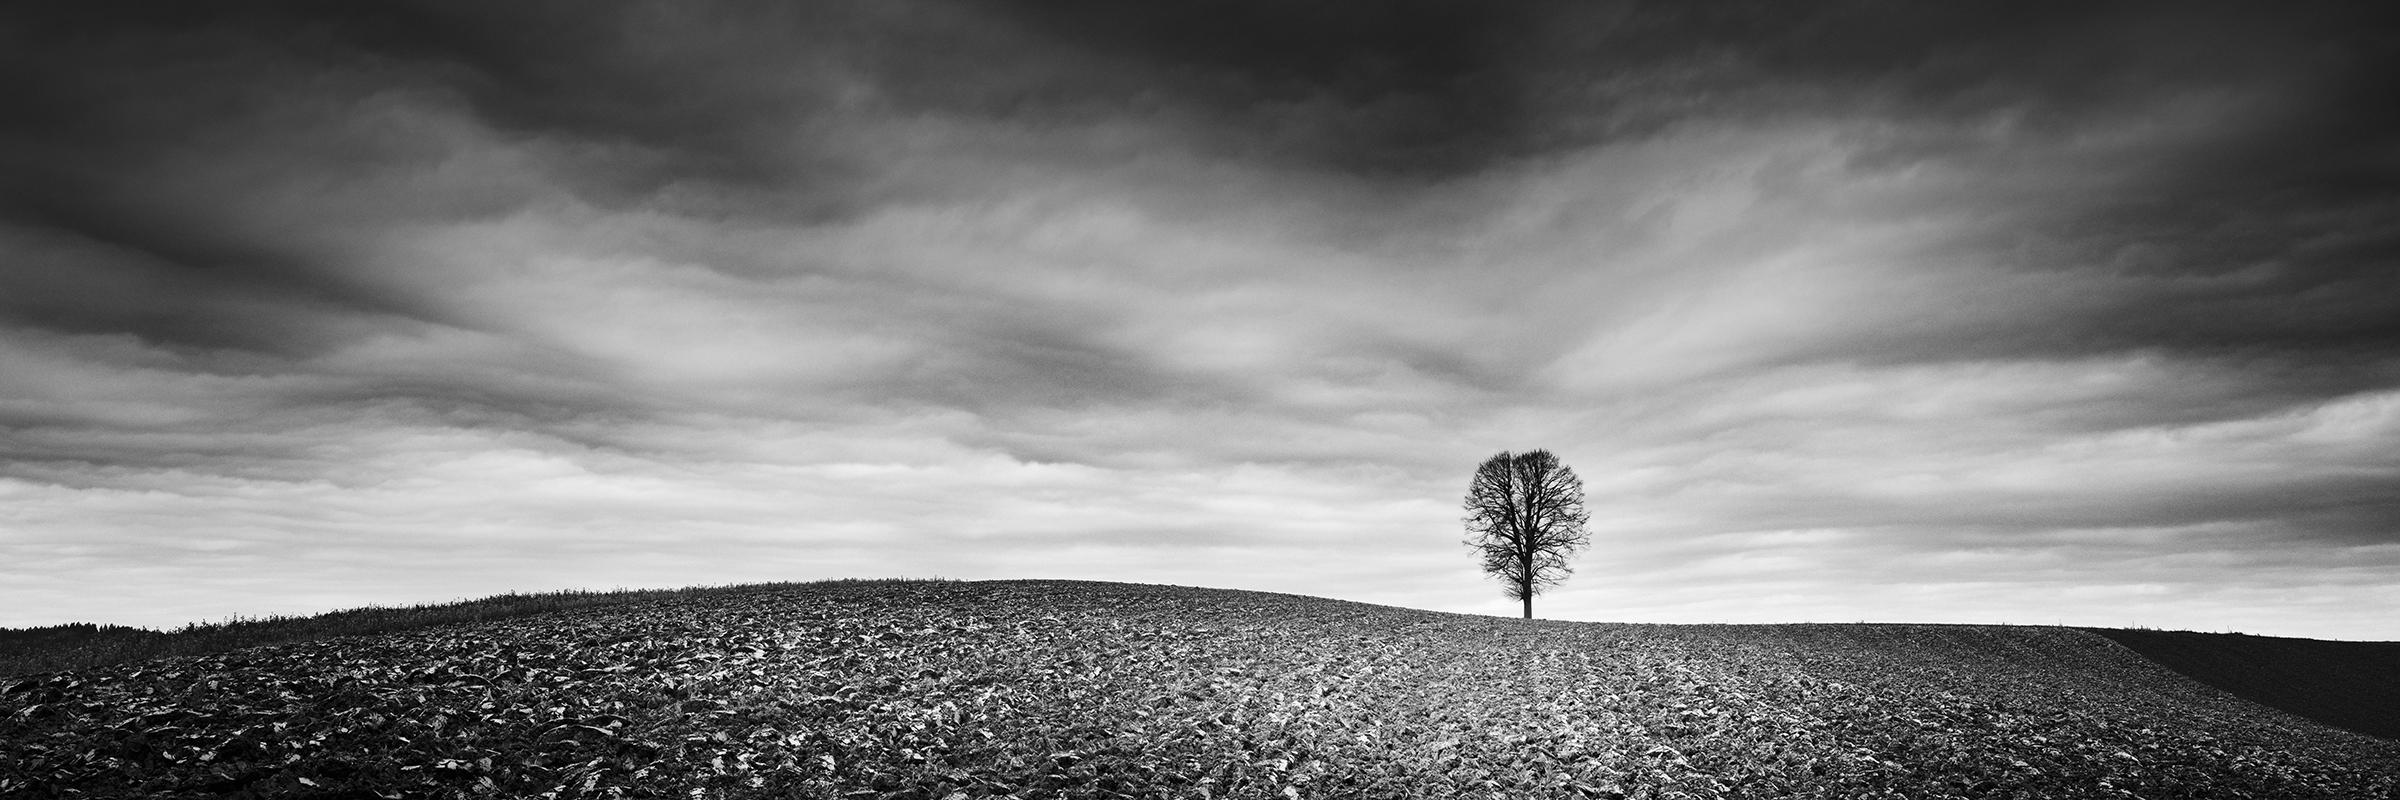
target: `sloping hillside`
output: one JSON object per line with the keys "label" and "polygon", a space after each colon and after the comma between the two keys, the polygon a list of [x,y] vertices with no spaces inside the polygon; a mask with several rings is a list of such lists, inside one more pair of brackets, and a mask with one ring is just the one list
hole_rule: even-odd
{"label": "sloping hillside", "polygon": [[2094,629],[2098,633],[2196,681],[2318,722],[2400,741],[2400,642],[2355,642],[2174,631]]}
{"label": "sloping hillside", "polygon": [[1195,797],[2386,797],[2400,785],[2400,745],[2306,723],[2190,682],[2093,633],[2064,629],[1945,626],[1651,626],[1525,621],[1443,614],[1284,595],[1124,584],[1015,581],[777,586],[675,596],[514,619],[31,676],[0,690],[0,796],[257,794],[262,796]]}

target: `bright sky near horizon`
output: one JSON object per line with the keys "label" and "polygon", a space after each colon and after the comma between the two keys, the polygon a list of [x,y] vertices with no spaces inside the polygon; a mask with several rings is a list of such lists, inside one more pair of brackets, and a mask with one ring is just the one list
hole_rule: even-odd
{"label": "bright sky near horizon", "polygon": [[2400,24],[2387,4],[1664,3],[858,2],[802,3],[23,3],[0,13],[0,387],[0,627],[84,621],[147,625],[573,587],[655,587],[834,577],[1082,578],[1256,589],[1500,616],[1517,611],[1461,544],[1460,501],[1475,463],[1498,450],[1551,449],[1588,485],[1593,545],[1539,616],[1639,622],[1907,621],[2135,626],[2400,641],[2400,235]]}

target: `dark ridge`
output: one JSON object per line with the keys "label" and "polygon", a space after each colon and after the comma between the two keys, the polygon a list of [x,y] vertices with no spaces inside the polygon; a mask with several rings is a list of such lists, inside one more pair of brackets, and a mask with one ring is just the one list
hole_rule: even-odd
{"label": "dark ridge", "polygon": [[2334,727],[2400,741],[2400,642],[2358,642],[2180,631],[2089,629],[2196,681],[2261,704]]}
{"label": "dark ridge", "polygon": [[[811,584],[779,583],[663,589],[568,590],[527,593],[512,592],[483,598],[395,607],[373,606],[302,616],[233,617],[219,622],[194,622],[171,631],[108,624],[76,623],[19,629],[0,627],[0,676],[96,668],[168,657],[209,655],[251,647],[413,631],[443,625],[484,622],[623,603]],[[883,579],[839,579],[823,583],[878,583]]]}

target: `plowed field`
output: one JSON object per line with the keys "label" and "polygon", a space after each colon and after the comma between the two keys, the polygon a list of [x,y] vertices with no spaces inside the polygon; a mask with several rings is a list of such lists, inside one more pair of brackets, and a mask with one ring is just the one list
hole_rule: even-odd
{"label": "plowed field", "polygon": [[1106,583],[1006,581],[761,586],[480,623],[21,676],[0,693],[0,796],[577,797],[982,797],[2211,798],[2387,798],[2400,787],[2400,745],[2304,722],[2180,677],[2098,635],[2072,629],[1951,626],[1667,626],[1548,622],[1444,614],[1277,594]]}

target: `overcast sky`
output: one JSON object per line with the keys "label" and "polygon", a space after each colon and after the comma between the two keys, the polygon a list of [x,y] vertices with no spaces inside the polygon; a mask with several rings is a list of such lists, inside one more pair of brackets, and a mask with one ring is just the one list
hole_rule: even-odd
{"label": "overcast sky", "polygon": [[181,622],[564,588],[656,587],[851,576],[1064,577],[1260,589],[1461,612],[1517,613],[1461,542],[1460,501],[1475,463],[1499,450],[1552,449],[1587,482],[1593,544],[1541,617],[1638,622],[1924,621],[2133,626],[2400,641],[2400,194],[2400,28],[2378,4],[1810,3],[1759,4],[896,2],[17,4],[0,14],[0,625]]}

